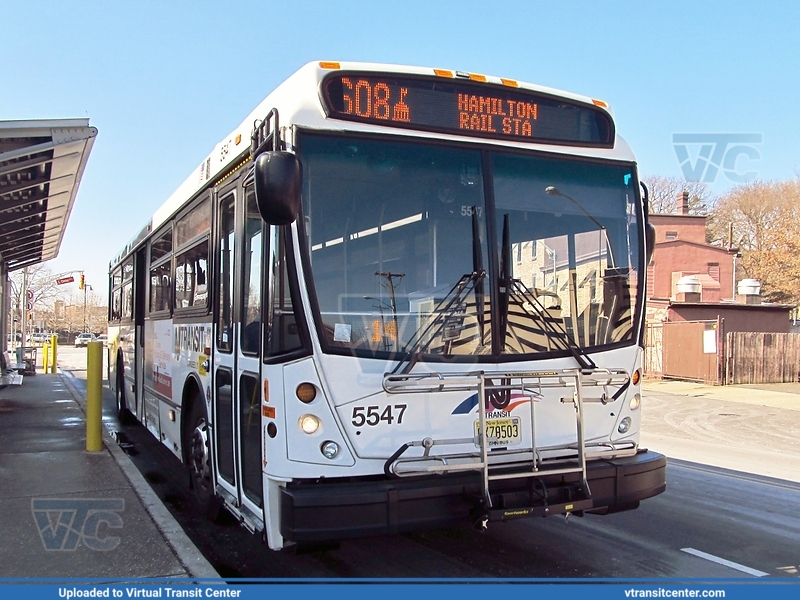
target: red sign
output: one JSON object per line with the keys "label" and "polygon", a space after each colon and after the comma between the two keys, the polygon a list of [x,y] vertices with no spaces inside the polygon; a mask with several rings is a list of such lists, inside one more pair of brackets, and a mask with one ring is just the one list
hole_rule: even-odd
{"label": "red sign", "polygon": [[62,284],[66,284],[74,282],[74,277],[70,276],[66,277],[56,279],[57,284],[61,285]]}

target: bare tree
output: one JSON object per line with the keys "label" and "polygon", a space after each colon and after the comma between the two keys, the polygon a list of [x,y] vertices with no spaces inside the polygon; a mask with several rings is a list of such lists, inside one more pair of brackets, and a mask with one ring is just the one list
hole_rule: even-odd
{"label": "bare tree", "polygon": [[732,245],[746,250],[755,250],[764,249],[767,242],[765,234],[774,227],[787,225],[783,220],[784,216],[793,211],[795,206],[800,202],[800,179],[786,182],[770,182],[756,181],[738,186],[719,199],[712,213],[712,226],[715,238],[727,240],[731,226],[733,230]]}
{"label": "bare tree", "polygon": [[[34,314],[40,313],[44,314],[51,310],[55,301],[65,295],[66,291],[58,286],[55,278],[49,268],[42,263],[27,267],[27,291],[33,295],[32,302]],[[11,306],[15,319],[21,320],[24,307],[28,300],[22,298],[24,270],[20,269],[10,274],[11,300]]]}
{"label": "bare tree", "polygon": [[714,204],[715,198],[705,183],[688,181],[678,177],[671,177],[652,175],[642,179],[649,191],[649,205],[651,213],[671,214],[677,212],[677,195],[686,190],[689,194],[689,214],[706,214]]}

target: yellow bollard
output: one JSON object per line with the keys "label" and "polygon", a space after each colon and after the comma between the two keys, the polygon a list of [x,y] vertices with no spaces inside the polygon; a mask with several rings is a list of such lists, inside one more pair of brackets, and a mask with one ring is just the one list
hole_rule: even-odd
{"label": "yellow bollard", "polygon": [[45,342],[42,346],[42,368],[44,373],[47,374],[49,371],[49,344]]}
{"label": "yellow bollard", "polygon": [[[50,346],[51,350],[50,352],[51,358],[51,374],[57,374],[57,366],[56,362],[57,356],[57,352],[58,338],[56,334],[51,335],[51,342]],[[45,369],[45,373],[48,371]]]}
{"label": "yellow bollard", "polygon": [[87,384],[86,399],[86,450],[90,452],[96,452],[103,450],[102,435],[102,368],[103,364],[102,349],[102,342],[88,342],[87,347]]}

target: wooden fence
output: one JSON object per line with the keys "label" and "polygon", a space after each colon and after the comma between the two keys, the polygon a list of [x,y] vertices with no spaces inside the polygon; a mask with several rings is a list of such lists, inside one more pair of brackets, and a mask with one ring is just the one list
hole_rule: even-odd
{"label": "wooden fence", "polygon": [[720,384],[721,357],[719,339],[719,321],[681,321],[663,323],[662,344],[662,377],[700,381],[712,385]]}
{"label": "wooden fence", "polygon": [[657,323],[647,323],[645,329],[643,366],[645,375],[651,377],[660,378],[663,373],[662,361],[663,351],[662,337],[663,331],[663,324],[659,322]]}
{"label": "wooden fence", "polygon": [[725,384],[771,383],[792,382],[800,381],[800,333],[791,333],[730,332],[726,337],[726,359]]}

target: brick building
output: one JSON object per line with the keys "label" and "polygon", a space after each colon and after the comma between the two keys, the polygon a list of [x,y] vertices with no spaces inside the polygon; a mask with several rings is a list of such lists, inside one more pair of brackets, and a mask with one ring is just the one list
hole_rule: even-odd
{"label": "brick building", "polygon": [[656,230],[656,241],[653,258],[647,270],[647,299],[675,300],[677,296],[677,282],[684,276],[693,275],[702,283],[701,302],[734,301],[736,296],[734,279],[735,261],[738,250],[707,244],[706,239],[706,215],[689,215],[688,192],[682,192],[678,197],[678,214],[651,214],[650,221]]}

